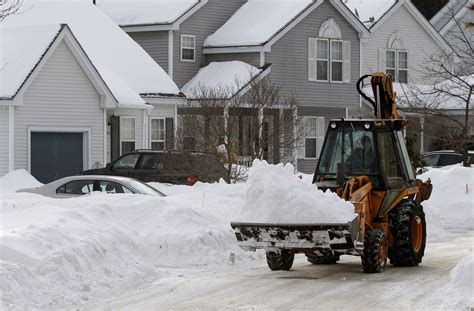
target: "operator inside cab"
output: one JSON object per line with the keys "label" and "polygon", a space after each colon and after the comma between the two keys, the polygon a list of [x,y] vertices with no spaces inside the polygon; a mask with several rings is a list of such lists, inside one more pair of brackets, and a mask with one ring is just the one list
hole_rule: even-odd
{"label": "operator inside cab", "polygon": [[376,160],[375,151],[372,140],[368,135],[364,135],[359,142],[360,146],[354,149],[351,155],[347,158],[346,164],[348,171],[352,174],[376,174]]}

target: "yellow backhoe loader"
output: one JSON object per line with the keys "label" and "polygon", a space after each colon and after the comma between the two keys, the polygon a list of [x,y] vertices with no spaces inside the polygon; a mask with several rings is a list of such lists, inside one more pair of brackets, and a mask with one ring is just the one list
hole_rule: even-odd
{"label": "yellow backhoe loader", "polygon": [[[341,255],[352,255],[361,256],[363,271],[370,273],[384,272],[388,258],[393,266],[416,266],[421,263],[425,248],[426,236],[425,216],[421,202],[430,198],[432,187],[430,180],[424,183],[416,178],[410,161],[402,132],[408,122],[399,118],[396,103],[396,96],[390,76],[378,72],[360,78],[357,84],[357,89],[362,96],[373,105],[375,118],[350,120],[338,119],[330,121],[314,177],[313,182],[318,188],[324,191],[328,189],[337,193],[339,197],[351,202],[358,216],[350,223],[328,224],[316,223],[298,224],[231,223],[240,246],[247,250],[265,249],[267,262],[271,270],[289,270],[292,266],[295,253],[305,253],[309,262],[316,264],[335,264]],[[375,100],[367,96],[361,88],[363,80],[371,76],[371,85]]]}

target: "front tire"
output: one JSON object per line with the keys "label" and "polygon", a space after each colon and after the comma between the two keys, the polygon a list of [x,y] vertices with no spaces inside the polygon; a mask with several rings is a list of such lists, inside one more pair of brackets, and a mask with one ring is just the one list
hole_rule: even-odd
{"label": "front tire", "polygon": [[293,264],[294,260],[294,254],[290,253],[286,250],[281,250],[280,252],[276,252],[268,251],[266,253],[267,264],[270,269],[274,271],[283,270],[290,270]]}
{"label": "front tire", "polygon": [[423,211],[423,207],[415,201],[410,199],[406,199],[401,201],[397,207],[389,213],[389,219],[390,227],[394,241],[392,246],[389,248],[388,255],[391,264],[395,266],[418,266],[422,261],[426,243],[426,226],[425,215]]}
{"label": "front tire", "polygon": [[364,272],[369,273],[380,273],[384,271],[386,267],[387,261],[387,252],[388,246],[387,239],[385,235],[381,230],[377,229],[373,229],[367,231],[365,235],[364,242],[364,247],[363,252],[361,257],[362,265]]}

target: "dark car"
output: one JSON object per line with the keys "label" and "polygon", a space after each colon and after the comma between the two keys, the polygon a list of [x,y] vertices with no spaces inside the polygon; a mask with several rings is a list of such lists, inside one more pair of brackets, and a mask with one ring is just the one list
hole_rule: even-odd
{"label": "dark car", "polygon": [[[451,165],[461,163],[463,160],[463,155],[450,150],[442,150],[440,151],[434,151],[425,153],[422,157],[422,159],[424,166],[435,167],[439,167]],[[469,156],[472,160],[471,152],[469,152]]]}
{"label": "dark car", "polygon": [[104,168],[88,170],[81,173],[84,175],[114,175],[130,177],[146,182],[155,182],[192,185],[198,181],[207,182],[215,182],[222,178],[226,179],[226,170],[214,155],[196,152],[178,151],[162,151],[138,150],[122,156],[113,162],[108,164]]}

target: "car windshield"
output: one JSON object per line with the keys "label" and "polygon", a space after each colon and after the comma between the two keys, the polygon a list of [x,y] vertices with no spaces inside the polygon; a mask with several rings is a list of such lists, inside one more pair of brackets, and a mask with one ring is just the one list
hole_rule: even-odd
{"label": "car windshield", "polygon": [[126,182],[128,184],[136,190],[139,194],[152,195],[166,196],[165,194],[160,191],[149,185],[136,180],[131,180]]}

